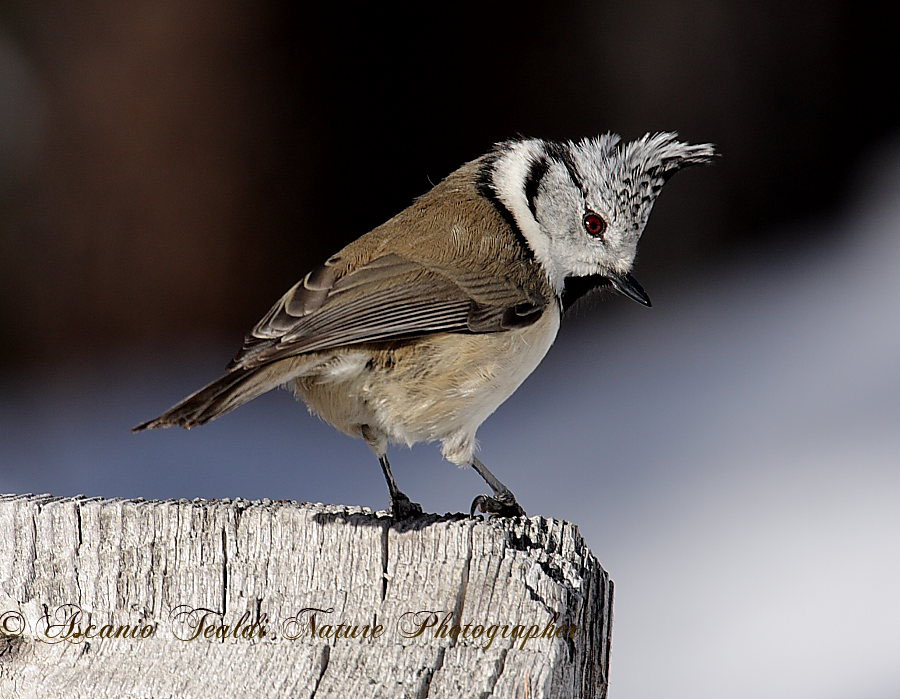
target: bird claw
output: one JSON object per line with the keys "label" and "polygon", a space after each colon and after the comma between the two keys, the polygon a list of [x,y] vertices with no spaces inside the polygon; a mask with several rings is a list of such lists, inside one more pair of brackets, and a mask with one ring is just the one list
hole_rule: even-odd
{"label": "bird claw", "polygon": [[417,517],[423,515],[423,509],[420,504],[413,502],[403,493],[397,493],[392,502],[391,510],[392,516],[395,520],[403,520]]}
{"label": "bird claw", "polygon": [[485,494],[481,494],[474,499],[471,506],[470,515],[474,517],[477,511],[489,514],[493,517],[522,517],[526,516],[524,509],[517,503],[512,493],[507,491],[506,493],[489,496]]}

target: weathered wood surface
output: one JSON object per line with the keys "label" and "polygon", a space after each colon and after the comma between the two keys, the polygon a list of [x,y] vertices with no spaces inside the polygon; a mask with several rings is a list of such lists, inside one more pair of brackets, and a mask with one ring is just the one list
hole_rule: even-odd
{"label": "weathered wood surface", "polygon": [[[0,633],[0,697],[174,697],[279,696],[328,698],[605,697],[609,663],[612,583],[572,524],[538,517],[485,522],[460,516],[427,516],[402,524],[362,508],[265,501],[154,501],[0,495]],[[237,637],[187,640],[203,612],[193,615],[193,629],[177,612],[197,608],[210,609],[201,628],[225,623],[231,632],[247,612]],[[434,634],[439,625],[407,638],[429,614],[409,615],[426,610],[453,614],[447,626],[472,624],[466,637]],[[384,626],[377,638],[311,638],[312,631],[333,633],[339,625]],[[512,638],[515,625],[544,632],[575,624],[574,637]],[[154,629],[148,638],[122,637],[148,627]],[[300,610],[311,607],[333,612],[318,612],[313,622]],[[486,627],[479,638],[472,638],[479,624]],[[487,636],[492,625],[497,627],[492,644]]]}

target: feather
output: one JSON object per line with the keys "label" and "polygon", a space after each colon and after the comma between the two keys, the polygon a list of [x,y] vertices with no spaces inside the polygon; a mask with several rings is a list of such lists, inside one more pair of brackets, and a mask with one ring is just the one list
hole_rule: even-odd
{"label": "feather", "polygon": [[498,332],[527,325],[536,320],[544,306],[539,297],[528,294],[516,284],[496,276],[487,280],[481,275],[454,269],[445,263],[425,263],[388,253],[341,275],[336,264],[330,261],[312,272],[280,299],[246,338],[242,348],[229,367],[255,367],[294,355],[349,345],[411,338],[439,332]]}

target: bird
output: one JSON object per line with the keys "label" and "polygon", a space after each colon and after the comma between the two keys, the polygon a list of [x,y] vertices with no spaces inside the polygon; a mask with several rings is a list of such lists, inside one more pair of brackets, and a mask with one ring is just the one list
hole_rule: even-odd
{"label": "bird", "polygon": [[399,489],[387,458],[388,445],[440,441],[443,458],[456,465],[473,467],[492,491],[475,496],[469,512],[504,518],[526,515],[513,494],[476,456],[476,430],[539,365],[556,338],[561,319],[578,299],[597,290],[611,290],[649,308],[650,298],[632,274],[637,248],[652,208],[666,180],[684,168],[711,162],[718,154],[711,143],[682,143],[675,132],[656,132],[627,142],[613,132],[569,142],[519,137],[495,143],[485,154],[462,165],[405,209],[352,242],[305,275],[279,299],[247,335],[224,375],[132,431],[177,426],[189,429],[219,417],[276,387],[286,387],[314,413],[345,434],[363,439],[376,454],[388,488],[391,515],[398,520],[420,516],[424,510]]}

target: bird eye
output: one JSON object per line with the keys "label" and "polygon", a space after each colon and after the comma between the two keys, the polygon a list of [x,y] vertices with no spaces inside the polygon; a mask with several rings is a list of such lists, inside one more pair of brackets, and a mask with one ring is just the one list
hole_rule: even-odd
{"label": "bird eye", "polygon": [[600,237],[606,229],[607,225],[605,221],[598,215],[592,212],[585,215],[583,219],[583,225],[588,234],[594,237]]}

